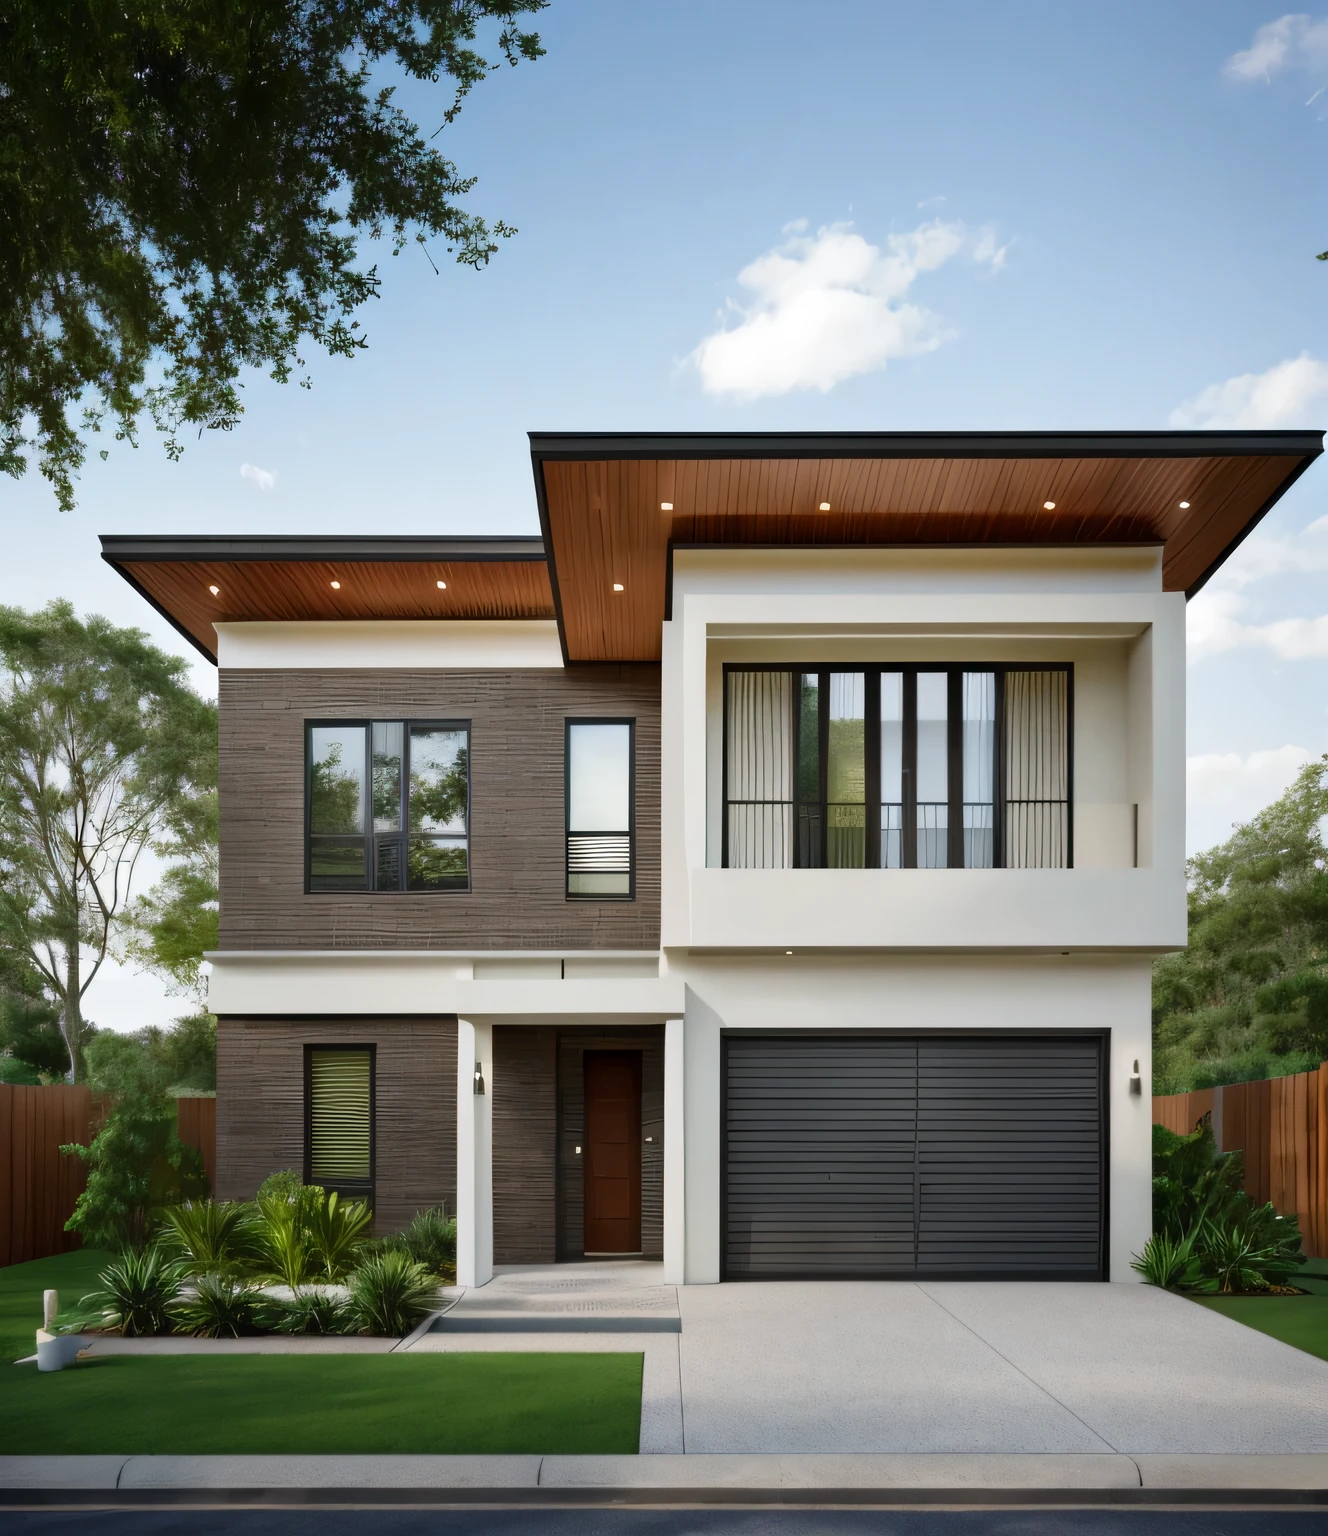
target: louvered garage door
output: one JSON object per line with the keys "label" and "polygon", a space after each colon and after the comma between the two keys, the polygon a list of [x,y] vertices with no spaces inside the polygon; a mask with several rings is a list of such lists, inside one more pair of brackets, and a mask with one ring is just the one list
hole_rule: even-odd
{"label": "louvered garage door", "polygon": [[1099,1279],[1102,1274],[1102,1042],[1099,1036],[895,1038],[894,1036],[725,1037],[725,1273],[727,1278],[911,1277]]}

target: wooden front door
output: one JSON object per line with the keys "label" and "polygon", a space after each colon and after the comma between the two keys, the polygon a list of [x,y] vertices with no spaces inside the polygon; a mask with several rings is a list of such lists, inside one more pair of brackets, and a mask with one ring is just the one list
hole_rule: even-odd
{"label": "wooden front door", "polygon": [[584,1056],[585,1159],[584,1252],[588,1254],[633,1254],[641,1252],[641,1052],[587,1051]]}

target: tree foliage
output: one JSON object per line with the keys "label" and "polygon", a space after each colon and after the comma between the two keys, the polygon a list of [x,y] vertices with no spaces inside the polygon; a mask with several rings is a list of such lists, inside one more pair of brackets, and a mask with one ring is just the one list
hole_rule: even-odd
{"label": "tree foliage", "polygon": [[[388,238],[395,256],[410,238],[441,241],[459,263],[482,268],[511,228],[464,211],[460,201],[473,185],[396,104],[389,75],[448,85],[441,126],[453,122],[465,96],[504,59],[510,64],[541,55],[540,38],[517,24],[548,0],[14,0],[0,11],[0,469],[21,476],[33,448],[64,509],[73,505],[72,480],[84,461],[87,435],[109,421],[117,439],[132,441],[145,410],[178,458],[186,429],[231,429],[242,413],[238,382],[244,368],[261,368],[283,383],[306,366],[300,350],[309,342],[348,358],[365,344],[353,312],[379,289],[378,269],[360,261],[363,240]],[[496,29],[495,52],[474,46],[486,22]]]}
{"label": "tree foliage", "polygon": [[189,996],[201,1010],[206,1007],[206,985],[200,969],[206,952],[218,948],[219,927],[218,804],[214,772],[200,786],[175,798],[164,810],[162,834],[151,843],[154,851],[168,863],[158,883],[126,908],[120,930],[119,957],[159,976],[175,994]]}
{"label": "tree foliage", "polygon": [[1189,861],[1189,948],[1184,952],[1164,957],[1155,965],[1153,991],[1155,1092],[1166,1093],[1308,1069],[1328,1057],[1328,856],[1323,839],[1328,811],[1328,759],[1308,763],[1285,794],[1220,845]]}
{"label": "tree foliage", "polygon": [[75,1145],[61,1149],[84,1160],[89,1170],[87,1185],[65,1227],[80,1234],[88,1247],[142,1248],[149,1241],[160,1212],[167,1206],[209,1194],[201,1153],[179,1140],[175,1103],[168,1093],[169,1075],[162,1062],[131,1037],[103,1032],[87,1045],[88,1079],[95,1091],[107,1097],[112,1107],[89,1147]]}
{"label": "tree foliage", "polygon": [[57,602],[36,614],[0,607],[0,946],[20,957],[54,1003],[74,1074],[78,1073],[84,1033],[83,1000],[108,952],[115,924],[129,897],[134,868],[143,850],[194,796],[216,784],[216,710],[187,687],[184,662],[157,649],[138,630],[120,630],[96,616],[79,621],[69,603]]}

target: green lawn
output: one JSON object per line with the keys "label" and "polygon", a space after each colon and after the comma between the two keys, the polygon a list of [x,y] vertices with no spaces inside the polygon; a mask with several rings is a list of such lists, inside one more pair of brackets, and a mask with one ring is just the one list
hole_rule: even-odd
{"label": "green lawn", "polygon": [[1322,1359],[1328,1360],[1328,1260],[1310,1260],[1296,1275],[1293,1283],[1311,1294],[1297,1297],[1217,1296],[1190,1298],[1202,1305]]}
{"label": "green lawn", "polygon": [[[640,1353],[586,1354],[391,1354],[387,1355],[114,1357],[83,1361],[58,1373],[38,1373],[35,1366],[0,1365],[9,1374],[0,1397],[0,1444],[7,1453],[183,1454],[188,1453],[634,1453],[638,1450],[642,1365]],[[106,1256],[79,1253],[0,1270],[0,1332],[9,1360],[32,1352],[43,1287],[56,1286],[67,1304],[89,1289]]]}

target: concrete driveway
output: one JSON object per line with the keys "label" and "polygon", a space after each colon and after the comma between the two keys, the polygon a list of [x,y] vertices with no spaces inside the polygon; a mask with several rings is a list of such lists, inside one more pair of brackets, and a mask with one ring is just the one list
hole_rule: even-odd
{"label": "concrete driveway", "polygon": [[760,1452],[1295,1453],[1328,1451],[1328,1364],[1185,1300],[1144,1285],[962,1282],[809,1284],[784,1282],[685,1287],[678,1292],[683,1331],[677,1339],[683,1446],[688,1453]]}

